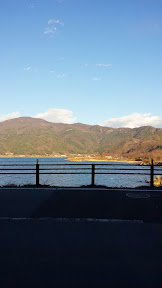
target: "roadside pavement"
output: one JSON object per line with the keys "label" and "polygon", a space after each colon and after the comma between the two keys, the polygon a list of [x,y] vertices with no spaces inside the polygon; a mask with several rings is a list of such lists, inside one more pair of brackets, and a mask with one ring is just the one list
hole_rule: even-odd
{"label": "roadside pavement", "polygon": [[118,189],[103,189],[45,188],[33,188],[7,189],[0,189],[0,287],[22,287],[37,287],[41,288],[64,287],[101,287],[162,288],[162,231],[161,214],[162,190],[157,191]]}

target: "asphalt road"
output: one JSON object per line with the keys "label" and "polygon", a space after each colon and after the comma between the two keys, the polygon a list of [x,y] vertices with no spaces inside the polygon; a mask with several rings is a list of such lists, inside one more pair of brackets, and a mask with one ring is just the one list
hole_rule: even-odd
{"label": "asphalt road", "polygon": [[152,221],[156,222],[162,220],[162,191],[160,190],[121,189],[76,188],[2,188],[0,191],[0,217],[37,217],[35,218],[44,217],[53,217],[84,218],[133,219],[137,219],[147,221]]}
{"label": "asphalt road", "polygon": [[0,287],[7,287],[85,287],[150,287],[154,288],[162,286],[162,224],[156,224],[124,221],[118,222],[102,222],[82,220],[44,220],[32,219],[30,220],[0,220]]}
{"label": "asphalt road", "polygon": [[[156,205],[161,208],[161,191],[151,191],[87,189],[36,189],[0,189],[0,287],[41,287],[45,288],[52,287],[140,287],[162,288],[162,226],[159,214],[160,208],[156,208]],[[82,213],[82,217],[91,209],[91,216],[94,212],[102,216],[110,208],[119,207],[115,211],[120,210],[120,215],[125,211],[125,216],[129,211],[129,204],[134,207],[133,214],[139,206],[139,212],[135,216],[140,215],[142,206],[147,213],[155,206],[156,217],[150,221],[145,219],[123,220],[119,218],[115,220],[114,217],[105,219],[98,220],[84,217],[75,218],[75,213]],[[73,217],[68,217],[73,210]],[[96,203],[98,203],[98,210],[96,210]],[[73,197],[73,202],[70,206],[70,202]],[[92,201],[92,194],[95,201]],[[67,208],[65,213],[63,208]]]}

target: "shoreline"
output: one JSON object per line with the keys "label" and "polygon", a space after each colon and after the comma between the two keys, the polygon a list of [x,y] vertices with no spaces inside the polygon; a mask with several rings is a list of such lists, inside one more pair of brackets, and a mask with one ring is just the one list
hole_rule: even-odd
{"label": "shoreline", "polygon": [[132,159],[128,160],[130,159],[107,159],[99,158],[93,159],[95,158],[91,158],[71,157],[73,158],[68,157],[66,160],[74,162],[77,161],[75,162],[80,162],[85,161],[90,162],[94,161],[92,162],[118,162],[131,163],[140,164],[144,162],[142,161],[137,161]]}
{"label": "shoreline", "polygon": [[39,155],[33,156],[35,155],[27,156],[22,156],[18,155],[16,156],[12,156],[0,155],[0,158],[4,158],[8,159],[13,158],[33,158],[37,159],[42,158],[55,158],[53,159],[63,158],[68,161],[75,162],[75,161],[78,162],[86,161],[89,162],[118,162],[131,163],[135,163],[140,164],[144,161],[137,161],[132,159],[128,160],[130,159],[108,159],[98,158],[94,158],[88,157],[90,158],[82,157],[76,157],[64,156],[60,156],[56,157],[51,155],[49,156]]}
{"label": "shoreline", "polygon": [[[45,155],[27,155],[29,156],[23,155],[9,155],[0,155],[0,158],[8,159],[19,158],[34,158],[39,160],[39,158],[45,158],[50,159],[48,158],[58,159],[58,158],[73,162],[80,162],[84,161],[89,162],[103,162],[126,163],[132,163],[142,165],[149,165],[151,164],[150,159],[146,160],[124,159],[126,158],[113,159],[115,158],[109,159],[105,158],[105,159],[97,157],[96,158],[92,157],[80,157],[74,156],[60,155],[56,156],[58,157],[50,155],[49,156]],[[159,163],[159,161],[154,160],[154,163],[155,165]]]}

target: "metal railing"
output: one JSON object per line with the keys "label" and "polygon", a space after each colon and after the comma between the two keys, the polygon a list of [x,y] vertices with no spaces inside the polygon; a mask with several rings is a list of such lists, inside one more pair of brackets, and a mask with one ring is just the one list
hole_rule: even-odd
{"label": "metal railing", "polygon": [[158,175],[162,176],[162,167],[158,166],[159,165],[154,165],[153,160],[152,160],[150,165],[146,165],[142,166],[137,164],[129,164],[114,163],[110,163],[104,164],[100,163],[90,164],[68,163],[54,164],[56,163],[39,164],[38,159],[36,164],[0,164],[0,174],[7,175],[25,175],[35,175],[36,179],[36,186],[40,186],[40,175],[63,174],[87,174],[91,175],[91,185],[94,186],[95,184],[95,175],[113,174],[118,175],[120,174],[125,175],[146,175],[150,177],[150,187],[154,187],[154,176]]}

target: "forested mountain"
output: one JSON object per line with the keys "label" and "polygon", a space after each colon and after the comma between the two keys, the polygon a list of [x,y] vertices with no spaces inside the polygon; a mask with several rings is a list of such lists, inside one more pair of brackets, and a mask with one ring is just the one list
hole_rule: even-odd
{"label": "forested mountain", "polygon": [[5,121],[0,123],[0,154],[4,155],[7,153],[12,153],[16,156],[22,154],[27,156],[34,155],[57,154],[55,153],[66,154],[93,154],[97,153],[101,154],[122,156],[127,158],[136,157],[153,157],[158,159],[162,158],[162,129],[146,126],[132,129],[128,128],[123,128],[115,129],[107,127],[102,127],[98,125],[87,125],[79,123],[71,124],[51,123],[44,120],[27,117],[22,117]]}

